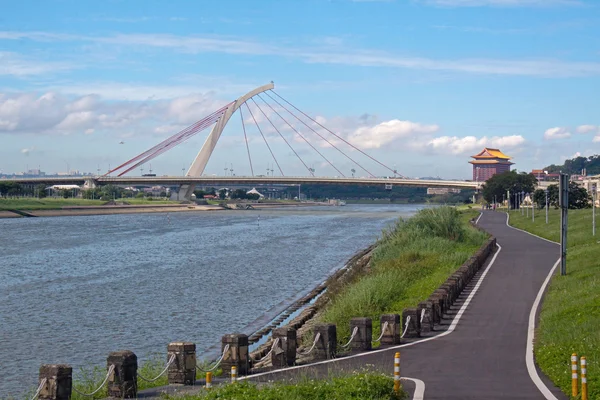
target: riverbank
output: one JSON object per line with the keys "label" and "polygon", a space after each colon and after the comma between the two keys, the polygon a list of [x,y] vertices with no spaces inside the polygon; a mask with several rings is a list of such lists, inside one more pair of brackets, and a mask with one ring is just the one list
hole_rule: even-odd
{"label": "riverbank", "polygon": [[[106,202],[95,200],[69,199],[26,199],[14,200],[0,199],[0,218],[39,217],[74,216],[101,215],[147,213],[162,213],[200,211],[217,211],[229,209],[236,209],[237,205],[244,210],[248,204],[253,209],[265,209],[281,207],[298,207],[328,205],[323,203],[311,202],[298,203],[286,202],[253,203],[241,202],[226,203],[228,208],[215,204],[200,205],[193,203],[188,204],[170,201],[135,201],[131,204],[106,204]],[[130,199],[125,202],[130,203]]]}
{"label": "riverbank", "polygon": [[[592,209],[569,210],[567,249],[567,276],[561,276],[558,270],[550,282],[541,309],[534,348],[536,361],[545,374],[566,394],[571,394],[571,382],[570,357],[573,352],[581,356],[586,356],[588,364],[588,380],[590,399],[600,399],[600,312],[600,298],[597,293],[600,282],[600,230],[596,237],[592,236]],[[536,211],[535,222],[530,217],[523,216],[518,212],[510,212],[509,224],[515,227],[556,242],[560,240],[560,210],[549,209],[549,223],[546,225],[544,212]],[[556,255],[558,260],[559,251],[557,246]]]}

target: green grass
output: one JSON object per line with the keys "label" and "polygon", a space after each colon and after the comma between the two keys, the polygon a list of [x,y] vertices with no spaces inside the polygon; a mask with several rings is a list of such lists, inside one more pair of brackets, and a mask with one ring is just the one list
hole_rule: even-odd
{"label": "green grass", "polygon": [[198,399],[209,400],[216,399],[239,400],[353,400],[371,400],[406,399],[406,393],[402,391],[398,394],[393,393],[393,380],[391,376],[370,372],[358,372],[347,375],[320,380],[305,379],[293,383],[277,382],[272,384],[259,386],[246,382],[216,386],[209,390],[201,390],[198,394],[182,396],[166,396],[167,399],[176,399],[189,400]]}
{"label": "green grass", "polygon": [[[596,237],[592,237],[592,209],[569,210],[569,217],[567,248],[567,276],[554,275],[542,304],[539,324],[536,331],[535,352],[536,360],[540,367],[561,390],[567,394],[571,394],[570,357],[573,352],[581,356],[586,356],[588,364],[588,380],[590,399],[600,399],[600,296],[598,292],[600,283],[600,230]],[[560,241],[560,211],[551,209],[549,213],[549,225],[545,223],[544,211],[536,212],[535,223],[518,213],[510,211],[510,224],[516,227],[554,241]]]}
{"label": "green grass", "polygon": [[373,336],[379,336],[379,319],[381,314],[392,313],[401,313],[404,308],[416,307],[418,303],[424,300],[471,256],[487,240],[487,235],[471,227],[467,220],[479,214],[475,210],[462,214],[452,207],[441,207],[422,210],[409,220],[399,220],[394,227],[384,232],[373,255],[370,272],[344,287],[330,290],[331,301],[321,317],[322,321],[336,324],[339,341],[344,344],[350,337],[349,320],[354,317],[371,317],[373,321]]}
{"label": "green grass", "polygon": [[[52,198],[45,198],[41,199],[31,198],[9,199],[2,199],[0,201],[0,210],[28,210],[32,211],[37,210],[47,210],[60,209],[67,206],[99,206],[105,204],[107,201],[96,200],[76,199]],[[175,201],[163,200],[154,200],[150,201],[146,199],[117,199],[117,201],[123,201],[133,205],[145,205],[168,204],[179,204]]]}

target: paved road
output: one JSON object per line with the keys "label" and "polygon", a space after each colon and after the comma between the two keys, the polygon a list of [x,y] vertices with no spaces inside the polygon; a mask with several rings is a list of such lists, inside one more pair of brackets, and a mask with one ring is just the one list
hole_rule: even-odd
{"label": "paved road", "polygon": [[[545,398],[531,380],[526,365],[526,348],[529,314],[540,287],[558,258],[558,246],[506,226],[506,214],[492,211],[484,213],[479,222],[481,226],[496,237],[501,250],[477,289],[454,331],[439,338],[401,348],[402,376],[421,379],[425,384],[425,399],[540,399]],[[325,376],[330,373],[361,369],[367,364],[391,374],[395,348],[355,357],[347,358],[300,368],[295,368],[251,378],[256,381],[263,381],[304,377]],[[557,399],[567,399],[540,371],[540,376]],[[473,281],[455,307],[454,313],[458,311],[477,283]],[[411,392],[414,385],[410,382],[406,387]],[[481,270],[486,271],[487,264]]]}

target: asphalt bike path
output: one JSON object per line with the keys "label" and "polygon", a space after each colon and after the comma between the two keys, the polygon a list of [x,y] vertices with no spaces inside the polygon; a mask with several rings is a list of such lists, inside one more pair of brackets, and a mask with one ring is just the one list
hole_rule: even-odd
{"label": "asphalt bike path", "polygon": [[[452,313],[461,314],[460,319],[451,330],[436,337],[399,346],[307,366],[295,367],[249,377],[251,381],[267,381],[305,377],[325,377],[339,372],[373,368],[392,374],[394,352],[401,351],[401,376],[418,379],[424,383],[424,399],[567,399],[539,370],[528,370],[526,358],[530,313],[539,291],[558,259],[559,249],[557,245],[507,226],[507,215],[501,212],[485,211],[477,223],[496,238],[499,248],[490,258],[480,272],[478,281],[474,281],[453,307]],[[408,390],[413,394],[415,385],[413,381],[403,381]],[[538,385],[547,392],[543,394],[530,375],[539,376]],[[449,315],[448,324],[453,316]],[[468,306],[463,307],[468,300]]]}

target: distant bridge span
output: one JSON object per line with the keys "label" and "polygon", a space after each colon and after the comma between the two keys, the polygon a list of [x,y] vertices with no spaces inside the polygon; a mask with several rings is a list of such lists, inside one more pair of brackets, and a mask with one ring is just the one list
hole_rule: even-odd
{"label": "distant bridge span", "polygon": [[284,176],[280,177],[218,176],[203,176],[199,177],[181,176],[142,177],[130,176],[113,177],[109,176],[83,176],[81,177],[55,177],[8,179],[0,180],[0,182],[16,182],[22,184],[32,184],[63,185],[70,184],[83,185],[90,187],[109,184],[118,185],[145,186],[159,185],[168,186],[195,185],[213,186],[230,185],[244,185],[253,186],[273,184],[286,185],[319,184],[368,185],[385,185],[419,187],[455,188],[466,189],[477,189],[482,187],[482,182],[447,180],[429,180],[398,178],[365,178],[359,177],[355,178],[323,177],[304,177]]}

